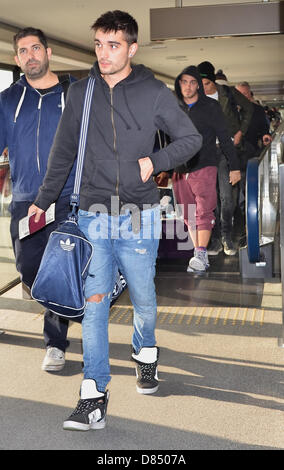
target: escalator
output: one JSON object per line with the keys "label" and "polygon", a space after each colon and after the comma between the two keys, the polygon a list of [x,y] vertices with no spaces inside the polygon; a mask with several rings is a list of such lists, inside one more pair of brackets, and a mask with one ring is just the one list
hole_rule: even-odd
{"label": "escalator", "polygon": [[[243,322],[245,317],[251,318],[254,314],[260,319],[264,317],[269,308],[279,311],[279,278],[280,274],[279,239],[279,166],[283,159],[284,137],[284,126],[283,122],[275,133],[272,143],[262,152],[260,156],[249,161],[248,165],[246,187],[246,222],[247,244],[239,250],[239,256],[227,256],[222,252],[218,256],[210,257],[210,268],[205,274],[199,275],[186,272],[188,260],[192,255],[192,251],[182,252],[176,255],[165,256],[167,240],[161,240],[164,244],[162,253],[157,262],[157,273],[156,282],[159,308],[164,312],[170,312],[174,309],[175,323],[184,313],[188,319],[193,314],[197,322],[200,315],[208,321],[209,316],[214,325],[219,317],[225,319],[228,314],[232,322]],[[268,305],[265,299],[270,289],[276,289],[275,302]],[[174,251],[176,247],[170,239],[169,244],[169,251]],[[168,315],[169,321],[173,315]]]}
{"label": "escalator", "polygon": [[283,161],[284,149],[284,122],[277,129],[270,145],[262,152],[260,156],[249,161],[247,168],[246,201],[247,239],[247,246],[245,251],[240,253],[240,258],[243,263],[241,269],[243,276],[267,278],[280,276],[280,215],[279,211],[280,191],[280,168]]}

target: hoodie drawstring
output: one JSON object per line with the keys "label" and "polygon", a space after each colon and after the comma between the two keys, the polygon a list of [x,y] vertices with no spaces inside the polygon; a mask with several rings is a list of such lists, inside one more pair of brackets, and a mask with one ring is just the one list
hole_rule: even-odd
{"label": "hoodie drawstring", "polygon": [[131,115],[132,118],[135,123],[138,130],[141,130],[141,127],[135,118],[134,114],[132,112],[128,103],[126,92],[125,86],[124,88],[123,86],[123,91],[126,104],[128,110],[130,115]]}
{"label": "hoodie drawstring", "polygon": [[23,92],[21,96],[18,104],[16,110],[14,118],[14,123],[15,123],[19,114],[22,104],[24,100],[25,95],[27,87],[24,87]]}
{"label": "hoodie drawstring", "polygon": [[61,95],[61,107],[62,113],[63,113],[65,106],[65,101],[64,92],[62,92]]}
{"label": "hoodie drawstring", "polygon": [[38,106],[38,110],[42,109],[41,108],[42,100],[42,95],[40,95]]}
{"label": "hoodie drawstring", "polygon": [[[21,109],[25,96],[27,88],[26,85],[23,89],[23,91],[17,106],[14,117],[14,123],[16,123],[17,119]],[[62,92],[61,95],[61,107],[62,113],[63,113],[65,106],[65,99],[64,92]],[[40,110],[41,108],[42,100],[42,96],[41,94],[39,100],[38,105],[38,109]]]}
{"label": "hoodie drawstring", "polygon": [[127,130],[131,129],[131,127],[118,110],[113,106],[109,97],[107,94],[104,86],[102,86],[103,93],[110,107],[111,108],[118,114],[124,123],[126,127]]}

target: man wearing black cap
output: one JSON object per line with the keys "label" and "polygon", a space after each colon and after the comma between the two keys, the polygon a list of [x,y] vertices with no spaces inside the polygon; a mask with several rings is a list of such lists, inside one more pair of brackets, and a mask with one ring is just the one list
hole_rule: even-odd
{"label": "man wearing black cap", "polygon": [[[198,69],[201,76],[206,95],[219,101],[225,116],[229,131],[240,160],[241,169],[244,170],[246,166],[245,156],[243,142],[243,138],[246,133],[253,114],[253,108],[251,103],[234,87],[223,85],[216,83],[215,68],[210,62],[206,61],[198,64]],[[229,181],[229,170],[227,161],[217,143],[219,157],[218,174],[218,178],[220,205],[220,227],[223,247],[226,255],[236,255],[236,250],[232,241],[233,218],[237,197],[237,188],[233,188]],[[209,254],[218,254],[222,249],[220,238],[219,224],[216,223],[212,236],[211,250],[207,250]],[[239,108],[241,110],[242,116],[242,120],[240,120]]]}
{"label": "man wearing black cap", "polygon": [[[172,178],[174,190],[177,202],[183,207],[183,213],[185,222],[188,227],[194,246],[194,255],[189,261],[187,272],[205,272],[209,266],[207,247],[215,221],[214,212],[217,203],[216,184],[218,161],[216,149],[216,137],[218,138],[226,159],[229,171],[229,180],[233,187],[240,180],[239,161],[236,151],[231,140],[224,116],[219,103],[205,95],[200,75],[196,66],[189,66],[181,72],[175,81],[175,90],[180,106],[192,121],[202,136],[203,142],[201,149],[185,164],[176,168]],[[194,218],[190,215],[189,205],[195,205]]]}

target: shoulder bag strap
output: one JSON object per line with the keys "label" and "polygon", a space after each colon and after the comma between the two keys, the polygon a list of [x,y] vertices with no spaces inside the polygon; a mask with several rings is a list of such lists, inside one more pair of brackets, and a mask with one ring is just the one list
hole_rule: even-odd
{"label": "shoulder bag strap", "polygon": [[77,160],[75,179],[73,193],[70,199],[70,203],[72,207],[72,216],[74,216],[76,211],[79,206],[79,196],[81,181],[83,166],[88,128],[91,104],[95,82],[95,77],[89,77],[85,94],[84,104],[81,125],[79,142]]}

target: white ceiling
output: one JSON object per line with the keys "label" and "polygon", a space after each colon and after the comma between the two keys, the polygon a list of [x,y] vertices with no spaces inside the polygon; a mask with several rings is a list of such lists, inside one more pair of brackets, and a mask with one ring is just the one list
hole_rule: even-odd
{"label": "white ceiling", "polygon": [[[137,2],[126,0],[108,0],[104,2],[84,0],[0,0],[0,22],[18,27],[32,26],[41,28],[49,38],[56,39],[77,46],[82,50],[73,52],[51,41],[53,52],[52,68],[57,70],[88,69],[93,61],[93,39],[90,27],[97,17],[108,10],[118,9],[127,11],[135,17],[139,26],[139,50],[135,57],[135,63],[143,63],[155,71],[168,77],[168,83],[172,83],[174,79],[185,66],[193,64],[197,65],[200,61],[208,60],[214,64],[216,69],[222,68],[231,83],[236,83],[245,80],[250,82],[255,92],[263,99],[268,99],[270,95],[284,100],[284,88],[278,89],[284,86],[284,35],[265,35],[250,37],[207,38],[184,40],[172,40],[156,43],[150,41],[150,29],[149,12],[151,8],[164,8],[177,6],[175,0],[145,0]],[[13,32],[0,27],[0,62],[9,64],[13,64],[13,50],[11,44]],[[249,0],[197,0],[182,0],[182,6],[206,5],[232,3],[253,3]]]}

